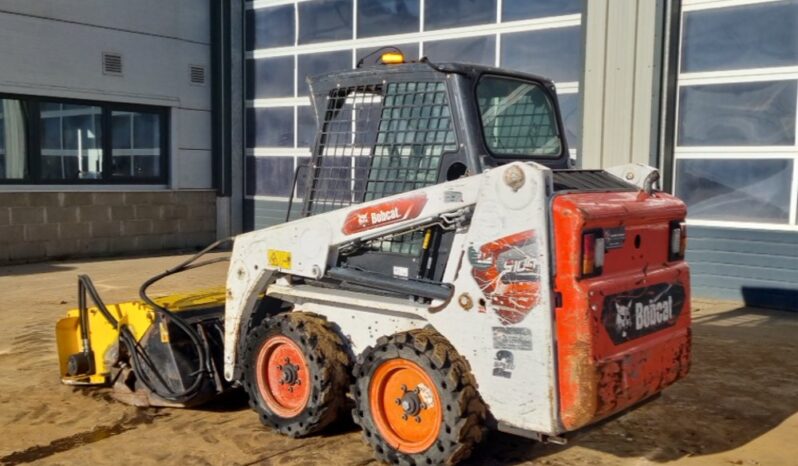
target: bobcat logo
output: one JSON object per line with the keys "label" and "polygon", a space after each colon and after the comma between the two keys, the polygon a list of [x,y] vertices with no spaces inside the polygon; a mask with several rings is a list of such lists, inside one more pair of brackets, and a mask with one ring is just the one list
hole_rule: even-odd
{"label": "bobcat logo", "polygon": [[368,225],[369,223],[368,214],[357,214],[357,219],[359,226],[364,227]]}
{"label": "bobcat logo", "polygon": [[601,318],[603,326],[613,343],[617,345],[654,333],[677,324],[683,308],[689,310],[689,306],[686,302],[688,292],[680,282],[674,283],[661,283],[631,290],[627,290],[604,298]]}
{"label": "bobcat logo", "polygon": [[627,305],[623,305],[618,302],[615,303],[616,313],[616,328],[621,334],[625,338],[627,335],[627,330],[631,328],[632,324],[632,319],[630,310],[631,308],[631,301]]}

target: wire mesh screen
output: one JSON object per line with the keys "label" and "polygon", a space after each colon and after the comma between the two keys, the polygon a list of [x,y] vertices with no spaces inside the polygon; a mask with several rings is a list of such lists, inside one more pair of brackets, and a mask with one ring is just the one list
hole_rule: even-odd
{"label": "wire mesh screen", "polygon": [[[357,86],[335,89],[329,93],[321,131],[310,168],[312,175],[308,184],[304,215],[311,215],[428,186],[437,182],[441,158],[444,152],[458,150],[445,84],[434,82],[404,82]],[[406,254],[417,254],[420,250],[420,232],[380,242],[374,246],[380,250]]]}
{"label": "wire mesh screen", "polygon": [[388,84],[385,94],[380,123],[365,194],[366,201],[431,185],[437,181],[441,156],[446,151],[456,150],[455,134],[451,124],[451,117],[444,82],[405,82]]}
{"label": "wire mesh screen", "polygon": [[366,85],[330,91],[318,146],[311,163],[305,215],[313,215],[347,206],[362,201],[371,160],[371,154],[379,123],[383,90],[381,85]]}

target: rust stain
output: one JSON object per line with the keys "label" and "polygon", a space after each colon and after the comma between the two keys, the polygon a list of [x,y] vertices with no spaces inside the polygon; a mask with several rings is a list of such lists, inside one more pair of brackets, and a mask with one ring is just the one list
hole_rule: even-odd
{"label": "rust stain", "polygon": [[568,428],[573,429],[586,424],[594,417],[598,404],[595,388],[599,382],[599,373],[593,363],[592,352],[592,344],[588,341],[580,341],[572,344],[572,350],[569,356],[570,376],[570,384],[574,389],[577,396],[569,411],[563,413],[563,422]]}

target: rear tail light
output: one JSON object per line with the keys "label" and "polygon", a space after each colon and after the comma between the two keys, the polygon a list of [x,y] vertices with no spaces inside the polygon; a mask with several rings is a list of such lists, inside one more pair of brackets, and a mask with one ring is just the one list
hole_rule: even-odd
{"label": "rear tail light", "polygon": [[670,261],[682,260],[685,256],[686,244],[686,227],[684,221],[672,221],[669,225],[670,236],[669,245],[669,252],[668,257]]}
{"label": "rear tail light", "polygon": [[605,245],[603,231],[599,230],[584,232],[582,238],[582,254],[581,277],[583,278],[596,276],[602,273],[604,261]]}

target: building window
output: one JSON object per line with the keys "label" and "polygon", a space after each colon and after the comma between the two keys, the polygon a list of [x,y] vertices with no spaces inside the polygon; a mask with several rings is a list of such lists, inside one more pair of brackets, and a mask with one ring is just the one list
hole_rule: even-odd
{"label": "building window", "polygon": [[102,108],[97,106],[42,102],[40,108],[41,179],[54,182],[68,180],[94,180],[101,179],[103,171],[102,124]]}
{"label": "building window", "polygon": [[307,44],[328,41],[351,39],[353,28],[353,0],[312,0],[299,2],[297,6],[299,17],[298,44]]}
{"label": "building window", "polygon": [[677,100],[674,176],[674,192],[688,204],[688,221],[698,225],[796,230],[798,209],[798,147],[796,117],[798,109],[798,32],[798,0],[761,1],[749,0],[710,3],[697,0],[685,0],[683,7],[681,56]]}
{"label": "building window", "polygon": [[536,74],[543,74],[557,82],[576,82],[580,80],[582,68],[582,32],[580,26],[538,30],[506,34],[502,36],[501,59],[502,65],[509,68]]}
{"label": "building window", "polygon": [[419,28],[419,0],[372,0],[364,1],[358,2],[357,19],[357,25],[358,37],[371,37],[384,35],[417,32]]}
{"label": "building window", "polygon": [[796,126],[796,99],[798,95],[798,81],[794,80],[778,81],[750,82],[723,84],[685,85],[680,88],[679,99],[681,108],[678,121],[679,131],[678,144],[683,147],[714,146],[795,146]]}
{"label": "building window", "polygon": [[268,47],[290,46],[295,44],[295,10],[294,5],[282,5],[256,11],[250,10],[246,12],[246,25],[248,32],[246,46],[247,50],[253,50]]}
{"label": "building window", "polygon": [[28,152],[28,126],[26,117],[27,109],[25,102],[14,99],[0,99],[0,180],[24,180],[27,176],[27,169],[26,156]]}
{"label": "building window", "polygon": [[112,111],[112,176],[118,178],[158,178],[161,174],[161,138],[160,131],[162,124],[160,114],[148,112]]}
{"label": "building window", "polygon": [[425,30],[432,30],[490,23],[496,22],[496,17],[497,11],[496,4],[496,0],[450,0],[448,1],[427,1],[425,4]]}
{"label": "building window", "polygon": [[167,164],[167,109],[155,107],[133,106],[121,104],[65,100],[28,96],[0,97],[0,182],[19,184],[65,184],[130,183],[161,184],[166,182]]}
{"label": "building window", "polygon": [[580,14],[582,10],[585,0],[566,0],[544,1],[516,0],[503,0],[502,7],[502,20],[506,21],[558,16],[574,14]]}
{"label": "building window", "polygon": [[461,62],[493,66],[495,63],[495,58],[496,40],[495,36],[481,36],[470,38],[461,38],[424,42],[425,55],[434,62]]}
{"label": "building window", "polygon": [[709,220],[748,222],[786,223],[789,219],[790,205],[790,184],[792,177],[793,161],[784,159],[770,159],[760,160],[752,159],[730,160],[696,159],[686,159],[676,162],[677,182],[676,191],[689,206],[689,213],[691,217]]}

